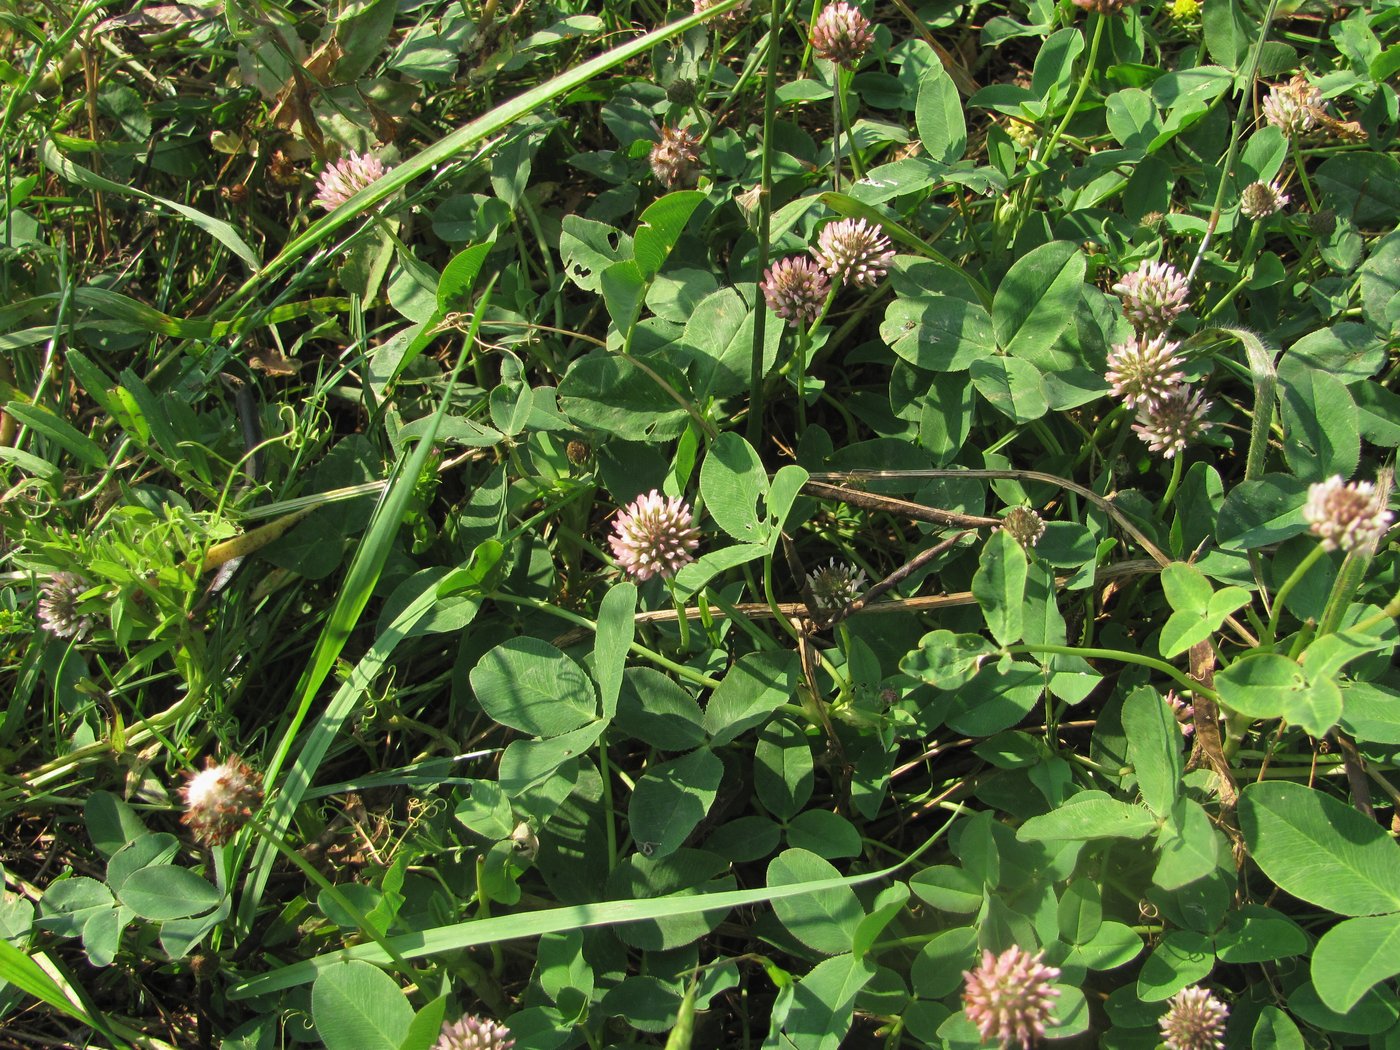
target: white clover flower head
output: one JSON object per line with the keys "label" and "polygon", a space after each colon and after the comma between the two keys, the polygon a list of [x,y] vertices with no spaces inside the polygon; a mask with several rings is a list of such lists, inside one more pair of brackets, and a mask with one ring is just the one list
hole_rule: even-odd
{"label": "white clover flower head", "polygon": [[654,576],[669,580],[681,568],[694,560],[693,552],[699,544],[699,531],[694,525],[693,513],[689,505],[677,497],[665,498],[655,489],[635,500],[618,515],[609,541],[614,556],[625,572],[644,582]]}
{"label": "white clover flower head", "polygon": [[1045,523],[1037,512],[1028,507],[1018,506],[1012,508],[1004,517],[999,528],[1011,535],[1022,548],[1029,550],[1036,545],[1045,531]]}
{"label": "white clover flower head", "polygon": [[467,1015],[455,1022],[445,1023],[432,1050],[510,1050],[516,1045],[509,1029],[499,1023],[472,1015]]}
{"label": "white clover flower head", "polygon": [[819,317],[830,288],[830,281],[824,270],[807,256],[795,256],[778,261],[768,268],[759,287],[769,308],[796,329],[809,325]]}
{"label": "white clover flower head", "polygon": [[1320,91],[1309,83],[1304,75],[1296,74],[1287,84],[1273,86],[1261,105],[1266,122],[1280,128],[1289,138],[1299,136],[1313,129],[1319,122],[1316,114],[1322,111],[1325,101]]}
{"label": "white clover flower head", "polygon": [[325,167],[317,183],[316,202],[329,212],[347,201],[357,193],[383,176],[388,169],[373,155],[352,153]]}
{"label": "white clover flower head", "polygon": [[879,226],[871,226],[863,219],[846,219],[831,223],[824,227],[818,236],[818,246],[813,255],[817,263],[835,279],[861,286],[874,286],[887,272],[894,255],[890,241]]}
{"label": "white clover flower head", "polygon": [[1240,211],[1245,217],[1255,221],[1261,220],[1280,211],[1288,204],[1289,198],[1279,187],[1276,182],[1265,183],[1259,180],[1247,185],[1240,195]]}
{"label": "white clover flower head", "polygon": [[218,764],[214,763],[212,756],[206,758],[205,768],[190,775],[181,792],[186,809],[181,821],[190,828],[196,840],[212,847],[227,843],[261,803],[263,795],[262,778],[235,755]]}
{"label": "white clover flower head", "polygon": [[1303,514],[1313,533],[1319,537],[1325,550],[1373,552],[1393,522],[1393,515],[1385,506],[1375,484],[1367,482],[1344,483],[1339,474],[1310,486]]}
{"label": "white clover flower head", "polygon": [[1014,945],[999,955],[984,950],[981,964],[974,971],[964,972],[965,986],[963,997],[965,1014],[978,1029],[984,1042],[999,1040],[1003,1047],[1030,1047],[1044,1037],[1046,1024],[1054,1024],[1052,1016],[1055,1001],[1060,993],[1053,983],[1060,975],[1060,969],[1043,964],[1043,952],[1030,953]]}
{"label": "white clover flower head", "polygon": [[807,575],[806,582],[818,605],[825,611],[835,611],[848,605],[859,597],[865,586],[867,578],[864,571],[832,558],[827,566],[822,566]]}
{"label": "white clover flower head", "polygon": [[1197,986],[1192,986],[1184,989],[1171,998],[1167,1013],[1160,1018],[1158,1023],[1162,1032],[1163,1042],[1167,1050],[1223,1050],[1225,1026],[1229,1009],[1207,989]]}
{"label": "white clover flower head", "polygon": [[1178,387],[1169,395],[1149,405],[1145,404],[1139,407],[1136,422],[1132,427],[1153,452],[1157,452],[1170,459],[1185,449],[1191,441],[1211,428],[1212,424],[1204,418],[1212,406],[1212,402],[1202,398],[1200,392],[1184,385]]}
{"label": "white clover flower head", "polygon": [[1143,261],[1135,272],[1125,276],[1111,289],[1122,297],[1124,314],[1138,331],[1149,335],[1162,334],[1187,307],[1189,288],[1186,278],[1172,264],[1156,261]]}
{"label": "white clover flower head", "polygon": [[865,54],[873,40],[871,24],[862,12],[852,4],[841,1],[826,5],[816,19],[810,34],[810,42],[814,53],[819,57],[848,68],[854,67]]}
{"label": "white clover flower head", "polygon": [[661,127],[659,140],[650,152],[650,164],[657,179],[668,189],[695,185],[699,175],[701,137],[688,128]]}
{"label": "white clover flower head", "polygon": [[1113,346],[1108,356],[1105,378],[1115,396],[1121,397],[1128,408],[1154,404],[1169,395],[1186,378],[1180,368],[1182,360],[1176,353],[1180,346],[1179,342],[1170,342],[1163,336],[1147,337],[1135,334],[1131,340]]}
{"label": "white clover flower head", "polygon": [[79,610],[79,602],[83,594],[92,588],[92,584],[80,574],[66,571],[56,571],[40,587],[37,605],[37,618],[41,625],[56,637],[80,640],[90,632],[95,623],[94,617]]}

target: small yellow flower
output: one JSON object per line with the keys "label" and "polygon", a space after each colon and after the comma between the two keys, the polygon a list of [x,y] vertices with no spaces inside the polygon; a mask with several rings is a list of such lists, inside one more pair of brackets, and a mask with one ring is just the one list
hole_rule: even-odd
{"label": "small yellow flower", "polygon": [[1174,22],[1181,23],[1192,22],[1199,18],[1201,10],[1201,0],[1172,0],[1168,7],[1168,15]]}

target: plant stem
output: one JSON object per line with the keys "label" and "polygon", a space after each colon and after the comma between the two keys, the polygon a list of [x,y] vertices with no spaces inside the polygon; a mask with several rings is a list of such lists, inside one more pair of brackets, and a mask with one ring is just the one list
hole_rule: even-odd
{"label": "plant stem", "polygon": [[1260,640],[1262,646],[1272,645],[1277,636],[1277,628],[1285,602],[1290,593],[1326,552],[1319,542],[1294,569],[1273,597],[1269,620],[1264,635]]}
{"label": "plant stem", "polygon": [[[772,173],[772,145],[774,133],[776,108],[775,87],[778,77],[778,31],[781,24],[781,0],[770,0],[767,48],[767,69],[763,89],[763,134],[758,209],[755,293],[768,263],[770,247]],[[750,399],[747,432],[749,443],[756,448],[761,444],[763,421],[764,346],[768,319],[766,310],[758,309],[755,320],[751,357]]]}

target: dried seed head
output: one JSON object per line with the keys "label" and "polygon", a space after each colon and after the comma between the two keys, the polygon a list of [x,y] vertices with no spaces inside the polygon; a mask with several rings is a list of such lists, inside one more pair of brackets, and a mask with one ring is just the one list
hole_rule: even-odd
{"label": "dried seed head", "polygon": [[1001,529],[1005,531],[1025,549],[1034,547],[1045,531],[1045,523],[1035,511],[1028,507],[1018,506],[1011,509],[1002,520]]}
{"label": "dried seed head", "polygon": [[515,1043],[508,1028],[495,1022],[474,1016],[468,1015],[455,1022],[445,1023],[432,1050],[511,1050]]}
{"label": "dried seed head", "polygon": [[1017,1046],[1028,1048],[1044,1037],[1046,1023],[1053,1023],[1052,1012],[1059,990],[1052,985],[1061,972],[1056,968],[1042,964],[1043,952],[1029,953],[1015,945],[997,956],[986,950],[979,968],[965,973],[964,1008],[966,1015],[978,1029],[984,1042],[999,1040],[1004,1047]]}
{"label": "dried seed head", "polygon": [[324,169],[317,183],[316,202],[329,211],[343,204],[357,193],[383,176],[387,169],[378,159],[370,155],[352,152]]}
{"label": "dried seed head", "polygon": [[1221,1050],[1224,1046],[1223,1038],[1229,1009],[1208,990],[1195,985],[1184,989],[1171,998],[1167,1013],[1158,1020],[1166,1050]]}
{"label": "dried seed head", "polygon": [[688,129],[668,127],[661,128],[660,140],[653,148],[650,155],[650,164],[657,179],[668,189],[694,186],[698,178],[700,167],[700,136]]}
{"label": "dried seed head", "polygon": [[1367,482],[1344,483],[1338,474],[1324,481],[1310,486],[1307,501],[1303,509],[1303,516],[1315,534],[1321,538],[1324,549],[1333,550],[1372,552],[1388,530],[1394,516],[1385,506],[1375,484]]}
{"label": "dried seed head", "polygon": [[865,572],[833,558],[828,564],[807,575],[806,582],[816,602],[823,610],[831,612],[843,608],[860,596],[867,579]]}
{"label": "dried seed head", "polygon": [[1125,276],[1111,289],[1122,297],[1124,314],[1137,330],[1149,335],[1159,334],[1167,330],[1178,315],[1186,309],[1189,287],[1185,277],[1169,263],[1154,261],[1143,261],[1135,272]]}
{"label": "dried seed head", "polygon": [[819,57],[848,68],[853,68],[865,54],[873,40],[870,21],[855,6],[843,1],[825,5],[814,23],[810,35],[810,42],[814,53]]}
{"label": "dried seed head", "polygon": [[1149,405],[1139,406],[1137,421],[1132,427],[1153,452],[1159,452],[1168,460],[1185,449],[1190,441],[1210,429],[1212,424],[1203,418],[1212,406],[1212,401],[1203,399],[1199,391],[1193,391],[1189,386],[1181,385],[1165,397]]}
{"label": "dried seed head", "polygon": [[206,768],[192,774],[181,791],[186,810],[181,821],[191,829],[196,840],[210,846],[226,844],[261,803],[263,795],[261,775],[255,772],[236,756],[231,756],[223,763],[215,765],[212,756],[206,758]]}
{"label": "dried seed head", "polygon": [[609,543],[620,566],[629,574],[644,581],[656,575],[668,580],[682,567],[694,560],[693,553],[699,543],[699,531],[694,526],[693,514],[690,506],[677,497],[665,498],[656,489],[638,498],[618,515]]}
{"label": "dried seed head", "polygon": [[1279,187],[1276,182],[1265,183],[1259,180],[1247,185],[1242,192],[1240,200],[1240,212],[1247,218],[1257,221],[1268,217],[1280,211],[1287,205],[1289,198]]}
{"label": "dried seed head", "polygon": [[1180,368],[1183,362],[1176,352],[1181,344],[1167,341],[1163,336],[1148,338],[1136,334],[1131,340],[1113,346],[1108,356],[1106,378],[1115,396],[1121,397],[1128,408],[1154,404],[1169,395],[1186,378]]}
{"label": "dried seed head", "polygon": [[57,637],[79,639],[85,637],[95,624],[95,617],[80,611],[79,600],[85,592],[91,589],[92,584],[80,574],[64,571],[53,572],[39,590],[37,618],[42,626]]}
{"label": "dried seed head", "polygon": [[830,282],[825,272],[811,259],[804,255],[780,260],[769,267],[759,287],[769,308],[795,328],[805,327],[815,321],[820,315],[830,289]]}
{"label": "dried seed head", "polygon": [[1295,137],[1312,130],[1319,123],[1317,113],[1322,111],[1325,101],[1320,91],[1311,85],[1303,74],[1297,74],[1286,84],[1273,86],[1261,105],[1264,118],[1268,123],[1280,128],[1286,136]]}
{"label": "dried seed head", "polygon": [[824,227],[818,237],[818,246],[813,255],[817,263],[830,275],[840,281],[853,283],[859,286],[874,286],[886,273],[894,255],[891,243],[879,226],[871,226],[865,220],[846,219],[831,223]]}

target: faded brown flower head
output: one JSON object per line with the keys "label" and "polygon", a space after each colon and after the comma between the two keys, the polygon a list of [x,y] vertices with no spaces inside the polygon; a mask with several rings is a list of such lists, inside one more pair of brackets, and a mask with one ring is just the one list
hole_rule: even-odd
{"label": "faded brown flower head", "polygon": [[1002,520],[1001,529],[1005,531],[1024,548],[1028,550],[1036,545],[1045,531],[1045,524],[1037,512],[1028,507],[1018,506],[1011,509]]}
{"label": "faded brown flower head", "polygon": [[871,24],[862,12],[852,4],[841,1],[824,6],[812,27],[810,41],[814,53],[819,57],[848,68],[853,68],[865,54],[873,40]]}
{"label": "faded brown flower head", "polygon": [[1043,951],[1032,954],[1014,945],[998,956],[984,950],[982,962],[975,970],[964,973],[965,985],[963,999],[966,1016],[978,1029],[984,1042],[999,1040],[1004,1047],[1030,1047],[1044,1037],[1046,1023],[1053,1023],[1052,1013],[1059,990],[1052,985],[1060,974],[1059,968],[1043,965]]}
{"label": "faded brown flower head", "polygon": [[832,558],[827,566],[820,567],[806,577],[807,584],[818,605],[824,610],[831,612],[843,608],[860,596],[867,579],[864,571]]}
{"label": "faded brown flower head", "polygon": [[1073,0],[1074,4],[1084,10],[1105,15],[1120,14],[1127,7],[1132,5],[1137,0]]}
{"label": "faded brown flower head", "polygon": [[191,775],[181,791],[186,810],[181,821],[191,829],[195,839],[211,847],[227,843],[261,803],[263,797],[262,778],[235,755],[220,764],[215,764],[212,757],[207,757],[205,768]]}
{"label": "faded brown flower head", "polygon": [[467,1015],[455,1022],[445,1023],[432,1050],[510,1050],[516,1044],[508,1028],[493,1021],[471,1015]]}
{"label": "faded brown flower head", "polygon": [[327,210],[332,210],[347,201],[357,193],[383,176],[387,169],[378,159],[370,155],[353,152],[324,168],[317,184],[316,202]]}
{"label": "faded brown flower head", "polygon": [[1393,520],[1393,515],[1384,505],[1376,486],[1368,482],[1344,482],[1340,475],[1335,475],[1325,481],[1310,485],[1307,502],[1303,509],[1303,516],[1315,534],[1320,537],[1324,550],[1334,550],[1372,552],[1388,530]]}
{"label": "faded brown flower head", "polygon": [[1189,386],[1183,385],[1176,388],[1172,393],[1150,405],[1145,404],[1138,409],[1137,421],[1132,427],[1153,452],[1160,452],[1166,460],[1173,458],[1194,439],[1211,428],[1212,424],[1203,418],[1212,406],[1212,401],[1203,399],[1199,391],[1193,391]]}
{"label": "faded brown flower head", "polygon": [[93,586],[87,579],[75,572],[59,571],[53,573],[40,588],[37,606],[37,618],[41,625],[51,633],[60,638],[83,639],[90,631],[96,622],[94,617],[79,610],[79,599]]}
{"label": "faded brown flower head", "polygon": [[1194,986],[1183,989],[1170,999],[1168,1012],[1158,1020],[1166,1050],[1223,1050],[1223,1039],[1228,1010],[1208,989]]}
{"label": "faded brown flower head", "polygon": [[609,541],[614,556],[624,571],[642,581],[658,576],[664,579],[672,578],[680,568],[694,560],[693,552],[699,544],[699,530],[694,527],[693,513],[689,505],[677,497],[665,498],[656,489],[640,496],[618,515]]}
{"label": "faded brown flower head", "polygon": [[769,308],[795,328],[805,327],[815,321],[820,315],[830,289],[829,277],[818,264],[806,256],[798,256],[780,260],[769,267],[759,287]]}
{"label": "faded brown flower head", "polygon": [[1134,336],[1131,340],[1113,346],[1108,356],[1105,379],[1110,385],[1114,395],[1122,398],[1127,408],[1154,404],[1168,396],[1185,378],[1180,368],[1183,362],[1176,352],[1181,344],[1167,341],[1163,336],[1150,337]]}
{"label": "faded brown flower head", "polygon": [[1313,129],[1319,123],[1318,113],[1322,112],[1325,101],[1320,91],[1311,85],[1303,74],[1297,74],[1286,84],[1273,86],[1263,102],[1261,108],[1266,122],[1280,128],[1288,137],[1296,137]]}
{"label": "faded brown flower head", "polygon": [[1124,314],[1138,331],[1151,336],[1167,331],[1177,316],[1186,310],[1189,288],[1186,278],[1171,264],[1158,261],[1143,261],[1135,272],[1126,275],[1111,289],[1122,297]]}
{"label": "faded brown flower head", "polygon": [[1276,182],[1265,183],[1259,180],[1247,185],[1242,192],[1240,200],[1240,211],[1245,217],[1256,221],[1261,220],[1280,211],[1287,205],[1289,198],[1279,187]]}
{"label": "faded brown flower head", "polygon": [[871,226],[863,219],[846,219],[830,223],[822,229],[818,237],[818,246],[813,255],[818,264],[837,280],[863,286],[874,286],[886,273],[894,255],[891,243],[879,226]]}
{"label": "faded brown flower head", "polygon": [[660,140],[653,148],[650,155],[650,164],[657,179],[668,189],[695,186],[700,170],[700,136],[688,129],[668,127],[661,128]]}

